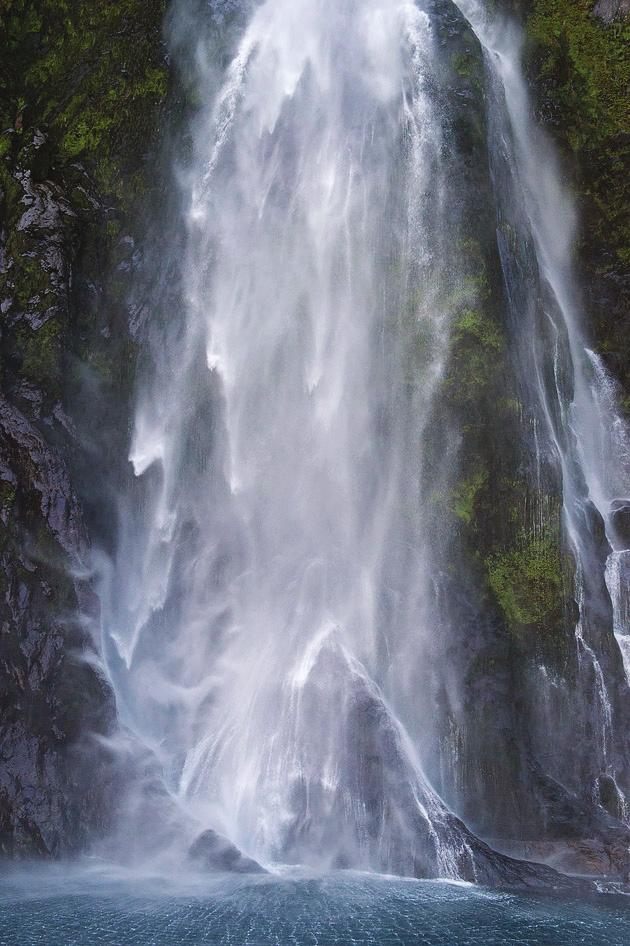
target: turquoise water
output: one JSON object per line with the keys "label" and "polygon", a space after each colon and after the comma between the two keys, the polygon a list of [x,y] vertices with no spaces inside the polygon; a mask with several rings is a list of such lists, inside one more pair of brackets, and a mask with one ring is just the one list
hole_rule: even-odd
{"label": "turquoise water", "polygon": [[358,943],[379,946],[566,946],[630,946],[630,899],[622,896],[598,895],[576,899],[501,893],[445,882],[422,882],[347,873],[231,879],[224,878],[164,880],[84,870],[54,868],[6,873],[0,881],[0,946],[196,946],[222,944],[233,946],[351,946]]}

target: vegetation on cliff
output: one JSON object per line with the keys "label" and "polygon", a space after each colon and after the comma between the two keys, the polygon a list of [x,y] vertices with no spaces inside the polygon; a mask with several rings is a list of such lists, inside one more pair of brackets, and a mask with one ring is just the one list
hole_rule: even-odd
{"label": "vegetation on cliff", "polygon": [[3,135],[1,151],[18,151],[34,129],[42,130],[48,137],[47,149],[30,168],[39,180],[52,169],[59,170],[77,158],[94,175],[100,192],[127,201],[143,186],[143,158],[154,139],[158,109],[166,92],[167,74],[161,37],[165,0],[120,0],[104,3],[93,0],[1,0],[0,11],[4,51],[0,68],[0,111]]}
{"label": "vegetation on cliff", "polygon": [[542,121],[564,150],[564,160],[573,170],[571,184],[577,197],[580,216],[579,254],[585,295],[589,309],[593,340],[606,359],[616,377],[623,383],[625,408],[630,409],[630,331],[626,320],[630,298],[630,84],[630,11],[625,3],[596,3],[592,0],[528,0],[524,3],[526,35],[525,60]]}

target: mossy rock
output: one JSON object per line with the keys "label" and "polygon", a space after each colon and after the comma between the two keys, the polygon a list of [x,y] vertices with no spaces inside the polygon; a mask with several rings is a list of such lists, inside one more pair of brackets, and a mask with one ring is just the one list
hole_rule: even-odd
{"label": "mossy rock", "polygon": [[473,521],[476,503],[481,492],[488,482],[489,476],[487,469],[478,469],[474,474],[458,483],[452,491],[451,498],[451,507],[457,518],[469,526]]}
{"label": "mossy rock", "polygon": [[52,395],[59,395],[62,375],[63,343],[64,331],[57,320],[51,320],[36,331],[25,330],[21,337],[22,345],[22,359],[21,370],[24,377]]}
{"label": "mossy rock", "polygon": [[630,213],[630,176],[627,171],[630,164],[630,17],[621,15],[609,22],[596,15],[596,0],[530,0],[523,4],[527,39],[524,61],[534,90],[538,114],[565,151],[564,163],[570,168],[580,213],[581,230],[578,247],[593,344],[605,357],[608,366],[624,386],[626,398],[623,405],[627,412],[630,404],[630,338],[626,318],[630,296]]}
{"label": "mossy rock", "polygon": [[160,107],[167,90],[167,69],[160,35],[166,0],[118,0],[106,3],[92,0],[5,0],[0,5],[0,27],[4,34],[4,60],[0,86],[2,122],[21,136],[36,124],[47,131],[56,147],[48,160],[61,166],[78,159],[92,170],[103,192],[132,204],[146,185],[138,171],[143,165],[145,153],[154,135]]}
{"label": "mossy rock", "polygon": [[571,563],[562,551],[558,540],[553,536],[522,533],[514,545],[495,552],[486,561],[488,583],[502,611],[508,628],[515,634],[534,633],[545,635],[555,635],[564,630],[564,602],[567,574],[571,567]]}

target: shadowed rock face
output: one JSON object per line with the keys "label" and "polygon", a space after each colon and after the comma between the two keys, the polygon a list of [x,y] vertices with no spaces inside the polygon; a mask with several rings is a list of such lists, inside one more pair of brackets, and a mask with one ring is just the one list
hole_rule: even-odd
{"label": "shadowed rock face", "polygon": [[[3,294],[3,392],[0,396],[0,496],[1,510],[0,685],[2,716],[0,731],[0,848],[4,853],[58,855],[85,844],[104,816],[103,796],[108,783],[104,756],[86,733],[106,733],[114,718],[113,698],[103,678],[86,662],[91,648],[80,622],[97,614],[97,599],[85,579],[71,577],[85,571],[90,542],[69,469],[67,448],[75,432],[58,398],[60,390],[61,339],[70,314],[77,217],[57,184],[35,181],[30,169],[17,168],[1,197],[8,231],[4,230],[0,283]],[[35,165],[46,139],[37,133],[25,157]]]}
{"label": "shadowed rock face", "polygon": [[108,780],[106,756],[86,733],[105,733],[115,718],[112,696],[103,678],[85,661],[91,645],[77,623],[78,615],[93,613],[97,605],[93,592],[83,580],[71,580],[68,572],[79,570],[88,546],[79,507],[64,461],[20,411],[0,396],[0,454],[4,461],[0,475],[6,496],[7,486],[11,491],[11,509],[4,508],[7,537],[0,551],[3,591],[0,607],[0,705],[2,716],[0,738],[0,850],[6,854],[59,855],[85,843],[104,816],[103,809]]}
{"label": "shadowed rock face", "polygon": [[616,550],[625,550],[630,548],[630,501],[623,499],[617,499],[611,505],[611,524],[613,529],[616,542]]}

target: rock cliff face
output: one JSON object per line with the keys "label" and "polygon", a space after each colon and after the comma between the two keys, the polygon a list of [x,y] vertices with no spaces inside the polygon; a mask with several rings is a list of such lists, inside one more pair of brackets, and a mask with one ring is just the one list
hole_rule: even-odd
{"label": "rock cliff face", "polygon": [[60,855],[78,849],[105,826],[110,812],[111,766],[96,737],[108,733],[115,713],[112,694],[88,657],[93,650],[89,632],[99,609],[88,575],[91,533],[102,535],[108,512],[93,515],[89,498],[100,492],[108,503],[102,455],[113,438],[125,443],[128,381],[133,368],[125,295],[137,252],[131,228],[148,183],[150,153],[166,89],[165,55],[161,37],[163,2],[137,0],[109,3],[5,0],[0,6],[0,270],[1,352],[0,373],[0,852],[11,855]]}
{"label": "rock cliff face", "polygon": [[[109,500],[115,478],[124,475],[107,457],[125,457],[135,356],[133,330],[143,311],[137,280],[144,252],[140,222],[148,202],[162,199],[152,155],[163,121],[169,76],[162,34],[165,0],[0,0],[0,853],[16,856],[57,856],[77,850],[106,828],[113,809],[114,768],[98,737],[111,731],[115,714],[112,693],[89,658],[98,603],[88,574],[91,543],[108,547],[116,540]],[[444,15],[444,42],[452,44],[457,87],[453,89],[454,139],[471,192],[478,192],[468,207],[476,238],[463,251],[480,306],[463,308],[454,334],[445,422],[466,416],[461,479],[448,502],[461,557],[449,569],[469,572],[469,584],[448,589],[468,633],[463,650],[445,655],[461,675],[467,702],[463,712],[437,695],[445,730],[433,752],[447,774],[441,787],[465,818],[486,834],[505,835],[510,829],[534,841],[590,835],[616,845],[614,792],[595,809],[544,773],[529,735],[535,706],[527,696],[530,668],[541,658],[570,682],[575,672],[573,566],[562,535],[557,471],[544,471],[542,493],[528,489],[525,459],[505,445],[518,442],[523,417],[508,378],[507,338],[491,299],[498,266],[494,228],[479,184],[488,170],[478,164],[486,131],[477,105],[483,67],[473,38],[452,9]],[[579,251],[593,341],[622,387],[623,405],[630,413],[630,370],[628,180],[630,130],[627,113],[629,4],[622,0],[504,0],[496,4],[523,18],[526,34],[525,56],[539,117],[557,141],[577,196],[582,222]]]}

